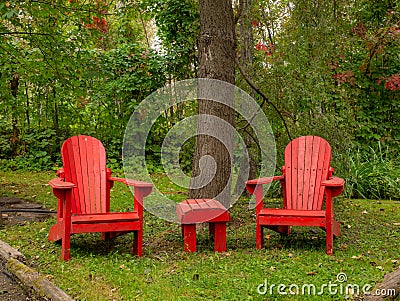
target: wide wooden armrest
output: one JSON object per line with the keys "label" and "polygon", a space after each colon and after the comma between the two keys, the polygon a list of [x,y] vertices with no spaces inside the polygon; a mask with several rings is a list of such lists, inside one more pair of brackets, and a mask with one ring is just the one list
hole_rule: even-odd
{"label": "wide wooden armrest", "polygon": [[249,180],[246,183],[246,189],[250,192],[248,193],[254,194],[255,191],[257,186],[268,184],[275,180],[280,180],[280,181],[284,180],[284,175],[280,175],[282,176],[277,176],[261,178]]}
{"label": "wide wooden armrest", "polygon": [[275,180],[283,180],[284,178],[284,176],[282,174],[281,176],[277,176],[261,178],[249,180],[245,183],[248,185],[259,185],[268,184]]}
{"label": "wide wooden armrest", "polygon": [[343,187],[345,183],[344,179],[337,177],[332,177],[332,178],[322,182],[321,185],[324,186],[336,188],[339,187]]}
{"label": "wide wooden armrest", "polygon": [[343,191],[345,182],[344,179],[337,177],[333,177],[323,182],[320,184],[330,190],[329,191],[331,195],[331,197],[335,197],[340,195]]}
{"label": "wide wooden armrest", "polygon": [[111,181],[120,182],[125,184],[129,186],[140,187],[147,188],[149,188],[153,187],[153,184],[146,182],[135,180],[127,179],[123,178],[111,177],[108,179]]}
{"label": "wide wooden armrest", "polygon": [[76,185],[70,182],[66,182],[64,181],[60,178],[56,178],[51,180],[50,179],[49,184],[50,186],[55,189],[71,189],[75,187],[76,187]]}

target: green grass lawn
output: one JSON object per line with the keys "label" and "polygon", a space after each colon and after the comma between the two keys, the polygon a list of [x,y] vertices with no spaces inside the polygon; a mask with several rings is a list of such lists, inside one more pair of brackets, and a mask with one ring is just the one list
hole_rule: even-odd
{"label": "green grass lawn", "polygon": [[[142,259],[131,255],[133,235],[129,234],[104,243],[98,234],[74,235],[71,244],[71,261],[63,262],[60,257],[60,245],[47,241],[47,233],[55,219],[0,230],[0,238],[22,252],[27,258],[28,263],[77,300],[326,300],[356,299],[356,296],[346,296],[346,290],[357,294],[357,285],[362,290],[363,286],[381,282],[384,276],[400,265],[400,202],[391,200],[352,200],[341,198],[335,199],[335,214],[342,227],[342,236],[334,241],[334,256],[325,255],[325,239],[323,230],[315,228],[295,228],[289,237],[282,238],[276,233],[267,231],[266,248],[258,252],[255,248],[255,211],[248,208],[248,200],[242,197],[231,210],[232,222],[227,225],[227,253],[218,254],[212,253],[212,245],[207,236],[207,229],[201,229],[198,234],[198,252],[194,254],[185,254],[178,224],[166,222],[145,212],[144,253]],[[46,208],[56,209],[56,200],[47,183],[54,173],[0,172],[0,195],[9,195],[44,204]],[[116,209],[131,207],[132,195],[124,185],[117,183],[112,191],[112,206]],[[171,194],[176,201],[184,199],[185,195],[163,175],[155,175],[154,180],[160,191]],[[289,286],[292,292],[299,292],[295,295],[290,294]],[[344,275],[348,279],[340,283]]]}

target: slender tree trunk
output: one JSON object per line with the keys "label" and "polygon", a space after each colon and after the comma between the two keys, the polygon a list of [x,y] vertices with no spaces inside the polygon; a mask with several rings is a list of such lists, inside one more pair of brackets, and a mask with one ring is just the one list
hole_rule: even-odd
{"label": "slender tree trunk", "polygon": [[30,114],[29,116],[30,110],[30,106],[28,85],[26,81],[25,83],[25,88],[26,102],[26,106],[25,110],[26,120],[28,130],[30,130]]}
{"label": "slender tree trunk", "polygon": [[[231,181],[230,177],[231,173],[230,154],[233,148],[233,133],[231,129],[216,122],[214,118],[207,116],[215,116],[225,121],[229,124],[234,125],[234,110],[228,106],[214,101],[198,99],[199,109],[198,133],[210,133],[210,135],[197,135],[192,172],[192,179],[189,194],[189,198],[215,198],[227,207],[230,207]],[[215,79],[227,82],[231,84],[235,84],[235,40],[233,8],[231,0],[200,0],[200,27],[199,50],[199,62],[198,77]],[[227,92],[225,102],[233,106],[233,89]],[[199,95],[204,95],[206,89],[210,89],[209,85],[203,86],[200,82],[199,87]],[[218,139],[210,136],[225,137],[229,143],[224,144]],[[215,176],[211,171],[215,168]]]}
{"label": "slender tree trunk", "polygon": [[12,152],[14,156],[17,155],[19,136],[20,131],[18,127],[18,100],[17,100],[19,85],[19,76],[16,72],[13,76],[12,80],[10,82],[11,89],[11,93],[13,97],[12,112],[12,127],[13,131],[11,139],[12,145]]}
{"label": "slender tree trunk", "polygon": [[53,94],[54,107],[53,114],[53,119],[54,129],[56,133],[57,138],[58,137],[60,136],[59,123],[59,114],[58,103],[56,97],[56,88],[54,87],[52,88]]}
{"label": "slender tree trunk", "polygon": [[242,7],[242,13],[239,21],[240,39],[241,48],[240,46],[240,61],[246,72],[248,74],[251,66],[252,66],[254,54],[254,41],[252,24],[251,19],[251,12],[252,0],[240,0],[243,2]]}

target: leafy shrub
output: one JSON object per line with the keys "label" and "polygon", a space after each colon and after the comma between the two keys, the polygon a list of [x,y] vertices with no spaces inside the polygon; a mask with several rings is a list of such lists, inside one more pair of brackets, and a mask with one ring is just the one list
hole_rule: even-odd
{"label": "leafy shrub", "polygon": [[[18,145],[15,156],[3,156],[3,160],[1,162],[0,169],[5,170],[32,170],[36,171],[45,170],[50,170],[54,169],[60,160],[60,156],[59,152],[60,148],[60,143],[63,139],[62,137],[58,137],[53,129],[35,129],[22,133],[19,138]],[[3,150],[11,147],[11,139],[2,139],[1,146]]]}
{"label": "leafy shrub", "polygon": [[379,142],[377,151],[370,147],[369,148],[369,152],[363,152],[359,150],[349,155],[349,166],[348,173],[346,177],[346,186],[345,195],[348,197],[357,198],[380,199],[400,199],[400,156],[394,157],[389,155],[389,148],[383,149]]}

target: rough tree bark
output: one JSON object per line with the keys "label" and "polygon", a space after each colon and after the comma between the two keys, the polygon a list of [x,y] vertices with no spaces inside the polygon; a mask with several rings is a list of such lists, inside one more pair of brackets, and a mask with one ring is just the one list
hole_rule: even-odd
{"label": "rough tree bark", "polygon": [[[198,124],[199,132],[214,133],[217,137],[226,136],[232,143],[225,145],[216,139],[208,135],[197,135],[192,172],[192,179],[188,198],[216,198],[227,208],[230,204],[230,181],[231,167],[229,154],[233,147],[233,133],[226,127],[221,127],[212,119],[200,114],[216,116],[234,126],[234,110],[226,105],[208,100],[198,99],[198,107],[199,119]],[[199,61],[198,77],[221,80],[231,84],[235,84],[235,29],[233,9],[231,0],[199,0],[200,16]],[[207,185],[197,188],[200,181],[192,180],[202,174],[203,181],[211,177],[212,179]],[[233,89],[231,93],[227,93],[226,98],[229,103],[233,104]],[[210,156],[214,160],[216,171],[214,177],[210,172],[214,166]],[[204,89],[200,83],[199,90]],[[201,162],[201,171],[199,161],[203,158]]]}

